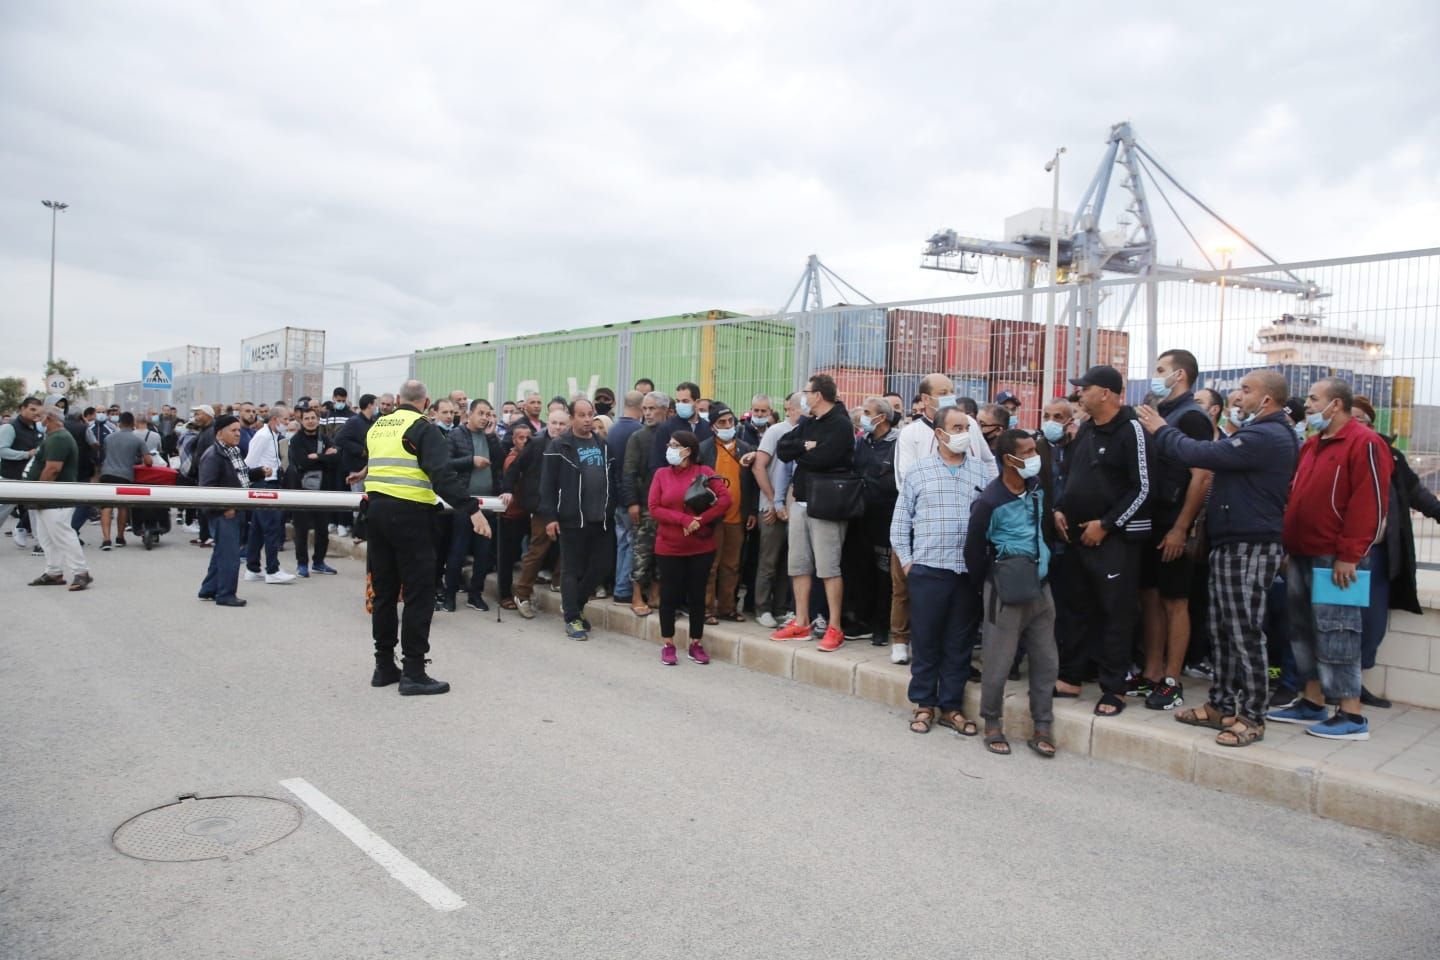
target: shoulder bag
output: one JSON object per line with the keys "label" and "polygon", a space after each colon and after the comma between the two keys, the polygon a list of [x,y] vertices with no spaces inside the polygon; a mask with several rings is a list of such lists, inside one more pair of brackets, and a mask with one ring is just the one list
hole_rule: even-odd
{"label": "shoulder bag", "polygon": [[1016,555],[997,559],[992,566],[990,578],[995,594],[1004,606],[1024,606],[1040,598],[1044,589],[1039,575],[1041,508],[1038,490],[1031,493],[1035,498],[1035,557]]}
{"label": "shoulder bag", "polygon": [[729,486],[728,479],[715,474],[705,474],[702,469],[691,481],[684,496],[684,502],[686,509],[698,516],[713,507],[718,500],[718,496],[710,485],[710,481],[717,480]]}
{"label": "shoulder bag", "polygon": [[817,475],[811,474],[808,479],[809,486],[806,514],[817,519],[836,521],[847,521],[864,516],[864,484],[861,478],[852,474]]}

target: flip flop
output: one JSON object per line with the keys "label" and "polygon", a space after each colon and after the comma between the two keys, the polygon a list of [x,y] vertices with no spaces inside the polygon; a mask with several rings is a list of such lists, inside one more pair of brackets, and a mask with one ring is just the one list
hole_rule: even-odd
{"label": "flip flop", "polygon": [[1078,692],[1072,692],[1062,691],[1058,687],[1053,689],[1053,698],[1078,698],[1081,694]]}
{"label": "flip flop", "polygon": [[[1105,693],[1098,702],[1094,710],[1094,714],[1099,717],[1108,718],[1118,717],[1126,709],[1126,704],[1122,698],[1112,693]],[[1113,707],[1112,712],[1105,712],[1101,708],[1106,706]]]}

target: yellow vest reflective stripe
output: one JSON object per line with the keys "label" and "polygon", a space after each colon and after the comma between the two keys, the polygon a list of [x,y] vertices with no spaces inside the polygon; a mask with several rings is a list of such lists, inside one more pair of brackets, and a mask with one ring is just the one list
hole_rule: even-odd
{"label": "yellow vest reflective stripe", "polygon": [[402,442],[403,435],[421,415],[417,411],[401,409],[377,419],[367,432],[368,470],[365,486],[366,493],[378,493],[431,506],[437,502],[429,477],[420,467],[417,457],[407,451]]}

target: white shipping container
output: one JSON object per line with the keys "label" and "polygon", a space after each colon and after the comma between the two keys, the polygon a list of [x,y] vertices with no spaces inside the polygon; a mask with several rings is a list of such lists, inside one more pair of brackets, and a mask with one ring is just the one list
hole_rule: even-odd
{"label": "white shipping container", "polygon": [[145,360],[171,362],[173,376],[220,372],[220,348],[194,345],[185,345],[156,351],[146,354]]}
{"label": "white shipping container", "polygon": [[280,329],[246,338],[241,343],[241,371],[261,371],[323,367],[325,351],[325,330],[285,327]]}

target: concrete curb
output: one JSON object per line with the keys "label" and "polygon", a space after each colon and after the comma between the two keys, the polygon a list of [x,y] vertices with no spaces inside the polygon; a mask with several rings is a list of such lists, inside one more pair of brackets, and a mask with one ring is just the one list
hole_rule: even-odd
{"label": "concrete curb", "polygon": [[[1093,699],[1055,700],[1053,731],[1062,752],[1144,769],[1213,789],[1248,797],[1433,846],[1440,846],[1440,788],[1393,776],[1305,758],[1260,743],[1240,750],[1217,745],[1211,731],[1179,725],[1170,714],[1133,707],[1117,718],[1095,718]],[[706,626],[704,643],[713,659],[896,708],[908,708],[909,667],[889,663],[889,650],[860,641],[828,655],[803,641],[775,642],[757,624]],[[620,633],[658,644],[658,615],[638,618],[625,606],[607,600],[589,602],[585,614],[595,629]],[[1033,732],[1024,682],[1009,684],[1005,702],[1006,732],[1018,744]],[[559,595],[539,583],[533,599],[540,613],[559,620]],[[979,684],[967,685],[966,716],[979,720]]]}

